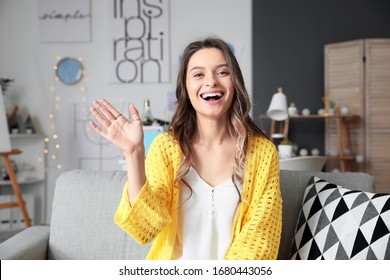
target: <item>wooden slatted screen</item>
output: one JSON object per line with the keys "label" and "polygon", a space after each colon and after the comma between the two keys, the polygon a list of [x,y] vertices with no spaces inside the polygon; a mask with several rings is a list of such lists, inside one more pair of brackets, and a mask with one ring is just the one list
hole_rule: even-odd
{"label": "wooden slatted screen", "polygon": [[375,177],[377,192],[383,192],[390,193],[390,148],[389,144],[390,140],[390,39],[365,39],[366,64],[365,77],[366,113],[366,144],[367,172]]}
{"label": "wooden slatted screen", "polygon": [[[351,114],[359,116],[354,122],[348,122],[350,147],[351,152],[355,155],[360,155],[365,158],[365,135],[364,123],[365,111],[364,88],[364,39],[344,42],[325,45],[324,64],[325,96],[334,102],[338,109],[345,106],[349,108]],[[338,151],[338,143],[336,127],[334,120],[327,120],[325,123],[325,153],[329,155],[336,151],[343,154],[349,151]],[[349,161],[352,171],[365,171],[365,163],[358,163],[354,160]],[[339,161],[335,160],[328,160],[327,166],[327,170],[331,171],[335,169],[340,169]]]}

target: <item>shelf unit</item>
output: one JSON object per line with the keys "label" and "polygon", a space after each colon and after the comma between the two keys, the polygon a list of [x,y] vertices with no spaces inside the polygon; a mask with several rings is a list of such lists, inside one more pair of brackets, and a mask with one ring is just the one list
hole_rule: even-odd
{"label": "shelf unit", "polygon": [[[355,156],[352,154],[345,154],[343,151],[350,150],[349,129],[349,123],[359,121],[359,116],[353,115],[348,115],[344,116],[339,114],[333,115],[305,115],[289,116],[286,120],[278,122],[274,120],[271,120],[271,124],[270,133],[271,136],[276,133],[284,134],[284,137],[288,136],[289,129],[289,125],[291,120],[297,120],[310,119],[315,120],[322,119],[328,122],[335,121],[335,125],[337,134],[337,146],[338,148],[337,155],[329,155],[329,151],[325,147],[325,152],[329,161],[337,160],[339,163],[340,171],[343,172],[347,171],[351,171],[351,161],[355,159]],[[259,119],[269,119],[269,116],[262,115]]]}
{"label": "shelf unit", "polygon": [[[47,148],[45,140],[45,135],[41,134],[10,134],[10,137],[12,149],[17,149],[22,151],[22,153],[9,158],[16,164],[17,169],[15,173],[19,185],[24,198],[26,202],[26,206],[33,224],[43,224],[46,216],[46,172],[47,160],[45,152]],[[10,229],[18,229],[25,226],[18,220],[20,217],[18,208],[13,208],[4,214],[2,209],[0,215],[11,215],[10,221],[16,219],[15,224],[10,224]],[[3,200],[13,196],[11,181],[0,179],[0,194]],[[4,166],[1,162],[0,166]]]}

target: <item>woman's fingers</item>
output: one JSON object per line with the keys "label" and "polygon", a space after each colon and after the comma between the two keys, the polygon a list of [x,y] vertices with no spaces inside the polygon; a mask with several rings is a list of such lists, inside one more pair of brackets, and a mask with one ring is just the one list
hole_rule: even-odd
{"label": "woman's fingers", "polygon": [[132,154],[135,150],[139,150],[142,145],[143,148],[143,137],[142,122],[138,111],[134,105],[129,105],[129,111],[131,115],[132,122],[131,122],[113,107],[110,103],[103,99],[100,101],[93,101],[93,106],[89,109],[96,120],[89,122],[90,127],[101,136],[105,138],[114,144],[120,149],[128,154]]}
{"label": "woman's fingers", "polygon": [[[90,110],[91,112],[100,124],[107,128],[108,127],[110,126],[111,122],[105,117],[100,109],[99,110],[94,107],[93,106]],[[95,106],[97,106],[96,104]]]}
{"label": "woman's fingers", "polygon": [[89,122],[90,127],[96,132],[102,136],[105,137],[106,133],[106,131],[102,129],[93,122],[91,122],[93,121]]}
{"label": "woman's fingers", "polygon": [[115,109],[106,99],[102,99],[101,101],[105,107],[105,109],[106,107],[112,116],[115,121],[118,117],[122,116],[120,112]]}
{"label": "woman's fingers", "polygon": [[105,118],[110,122],[111,122],[117,118],[115,117],[119,114],[115,108],[107,101],[103,99],[102,98],[101,102],[95,101],[93,101],[94,108],[99,112],[99,114]]}
{"label": "woman's fingers", "polygon": [[138,111],[134,105],[132,103],[129,107],[129,110],[133,121],[141,121],[141,119]]}
{"label": "woman's fingers", "polygon": [[[98,125],[93,122],[90,123],[92,128],[101,135],[106,134],[104,128],[107,129],[117,120],[119,125],[123,125],[130,120],[124,116],[117,110],[106,100],[102,98],[101,102],[97,101],[93,101],[93,105],[90,109],[90,111],[98,122]],[[138,125],[142,122],[138,111],[136,107],[131,104],[129,107],[129,111],[134,124]],[[103,127],[103,130],[99,125]]]}

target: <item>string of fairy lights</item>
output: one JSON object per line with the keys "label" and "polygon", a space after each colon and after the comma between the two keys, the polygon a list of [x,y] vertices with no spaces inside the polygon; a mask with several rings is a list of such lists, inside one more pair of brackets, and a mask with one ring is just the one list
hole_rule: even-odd
{"label": "string of fairy lights", "polygon": [[[51,169],[61,170],[69,167],[61,160],[62,149],[68,147],[63,147],[65,142],[77,145],[84,145],[84,141],[88,140],[91,145],[89,148],[96,148],[98,152],[107,148],[110,144],[95,133],[92,133],[89,124],[91,100],[89,99],[87,87],[89,79],[84,67],[82,58],[73,58],[57,56],[56,63],[53,67],[53,81],[49,88],[51,103],[48,114],[48,127],[46,137],[44,138],[45,144],[44,152],[47,163],[45,169],[46,173]],[[73,83],[65,83],[58,74],[58,67],[63,59],[70,59],[77,60],[80,64],[82,73],[79,79]],[[70,127],[66,122],[76,122],[70,125],[80,124],[80,119],[84,124],[81,129],[85,130],[86,133],[81,134],[79,139],[70,138],[71,134],[65,136],[61,134],[63,131],[60,124],[64,124],[68,127]],[[124,98],[112,102],[122,114],[127,115],[127,110],[129,102]],[[73,109],[77,111],[77,119],[71,119],[76,115],[74,111],[72,116],[63,113],[64,106],[69,106],[71,101],[77,104]],[[69,154],[68,157],[73,159],[72,164],[74,164],[74,158],[83,156],[82,152],[81,154]],[[81,139],[84,135],[90,135],[88,139]],[[96,157],[98,161],[103,159]],[[80,168],[73,165],[72,168]],[[71,96],[68,92],[72,92]]]}
{"label": "string of fairy lights", "polygon": [[[52,167],[60,170],[65,166],[61,161],[59,156],[61,148],[61,143],[62,139],[58,130],[58,117],[62,107],[61,89],[66,86],[64,82],[63,84],[58,74],[58,68],[59,62],[63,59],[60,55],[56,57],[57,63],[53,66],[54,76],[54,81],[49,90],[51,94],[52,98],[52,105],[50,111],[48,115],[49,122],[48,127],[48,136],[45,137],[44,140],[46,144],[45,146],[44,153],[47,157],[48,161],[46,168],[46,172]],[[82,109],[84,117],[87,118],[87,104],[88,99],[86,85],[88,79],[84,67],[82,67],[82,73],[77,87],[73,88],[77,90],[82,101],[84,105],[83,105]],[[77,60],[82,66],[83,59],[78,57]]]}

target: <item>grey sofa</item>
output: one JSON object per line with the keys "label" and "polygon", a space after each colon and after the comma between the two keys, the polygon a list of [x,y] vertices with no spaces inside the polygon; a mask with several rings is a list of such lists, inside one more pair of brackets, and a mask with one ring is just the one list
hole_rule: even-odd
{"label": "grey sofa", "polygon": [[[57,180],[52,209],[52,214],[50,226],[34,226],[29,228],[0,244],[0,259],[87,259],[91,260],[100,259],[144,259],[149,249],[150,245],[143,246],[138,244],[117,226],[113,223],[113,217],[120,199],[122,189],[126,179],[126,173],[122,171],[97,171],[76,170],[63,173]],[[281,242],[278,259],[284,259],[288,258],[298,216],[301,207],[303,192],[311,176],[315,175],[334,183],[349,188],[374,192],[374,178],[364,173],[327,173],[303,171],[292,171],[282,170],[280,174],[283,200],[283,226]]]}

